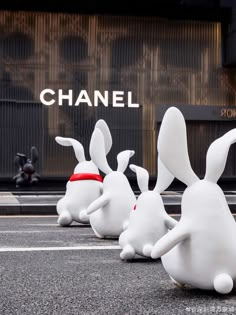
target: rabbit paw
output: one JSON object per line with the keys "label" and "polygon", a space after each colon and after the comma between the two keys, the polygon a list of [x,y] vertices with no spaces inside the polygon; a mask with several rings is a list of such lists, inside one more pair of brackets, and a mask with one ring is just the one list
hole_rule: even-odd
{"label": "rabbit paw", "polygon": [[133,247],[130,245],[126,245],[120,254],[120,258],[123,260],[128,260],[133,259],[135,255],[135,251]]}
{"label": "rabbit paw", "polygon": [[147,244],[143,246],[143,254],[148,257],[151,257],[151,254],[153,247],[151,244]]}
{"label": "rabbit paw", "polygon": [[79,214],[79,220],[83,223],[89,223],[89,216],[87,214],[86,210],[82,210]]}
{"label": "rabbit paw", "polygon": [[67,211],[65,211],[61,213],[58,219],[58,224],[61,226],[69,226],[72,222],[72,218],[69,212]]}

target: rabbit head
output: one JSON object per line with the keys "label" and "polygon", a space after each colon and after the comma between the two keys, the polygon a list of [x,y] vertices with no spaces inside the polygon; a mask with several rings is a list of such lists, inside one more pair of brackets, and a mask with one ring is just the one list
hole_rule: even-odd
{"label": "rabbit head", "polygon": [[119,153],[117,157],[118,166],[116,171],[113,171],[108,164],[106,156],[106,145],[105,138],[100,128],[95,128],[94,132],[93,132],[90,144],[90,155],[92,160],[102,172],[106,174],[104,181],[104,185],[108,185],[112,183],[116,189],[121,184],[123,179],[127,177],[123,174],[127,167],[130,159],[134,154],[134,151],[130,150],[126,150]]}
{"label": "rabbit head", "polygon": [[[84,149],[83,145],[78,141],[72,138],[68,138],[60,137],[57,136],[55,139],[57,143],[63,146],[72,146],[74,150],[75,156],[78,162],[78,163],[74,170],[74,174],[77,173],[92,173],[99,174],[99,171],[97,167],[93,162],[92,160],[89,161],[85,159]],[[109,128],[104,120],[100,120],[95,124],[95,128],[99,129],[103,135],[104,139],[105,147],[105,151],[107,155],[112,145],[112,140]]]}
{"label": "rabbit head", "polygon": [[34,165],[37,161],[38,159],[38,153],[37,148],[33,146],[31,149],[31,158],[26,158],[28,157],[24,154],[18,153],[17,154],[15,161],[20,167],[20,171],[22,171],[27,174],[31,175],[35,173],[35,169]]}
{"label": "rabbit head", "polygon": [[156,184],[153,190],[151,192],[148,187],[149,181],[149,174],[147,170],[141,167],[131,164],[130,169],[136,173],[138,186],[139,186],[141,193],[138,198],[137,203],[135,210],[139,208],[157,209],[157,207],[161,210],[165,211],[164,208],[162,199],[160,195],[166,188],[170,185],[174,178],[170,173],[165,167],[158,157],[158,176]]}

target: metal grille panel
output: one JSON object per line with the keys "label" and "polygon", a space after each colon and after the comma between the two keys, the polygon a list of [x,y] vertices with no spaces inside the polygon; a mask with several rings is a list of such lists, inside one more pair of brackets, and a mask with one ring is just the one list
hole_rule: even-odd
{"label": "metal grille panel", "polygon": [[[40,153],[39,172],[46,177],[65,177],[70,175],[76,163],[72,149],[59,147],[54,140],[55,135],[74,137],[83,143],[88,154],[89,141],[94,124],[98,118],[103,118],[109,123],[114,139],[114,144],[109,160],[113,168],[116,168],[115,156],[122,149],[130,148],[135,150],[136,154],[132,161],[147,168],[153,176],[156,172],[156,107],[160,104],[177,105],[236,105],[236,70],[222,69],[221,42],[221,24],[215,22],[177,21],[146,17],[96,16],[69,14],[18,12],[0,11],[0,18],[0,124],[1,152],[0,177],[10,177],[15,173],[13,161],[14,156],[17,151],[29,152],[31,145],[36,145]],[[39,94],[44,88],[61,89],[65,91],[71,88],[76,96],[82,89],[86,89],[92,98],[94,89],[102,91],[106,90],[133,91],[133,101],[142,105],[139,109],[131,109],[105,108],[101,106],[89,108],[85,105],[77,107],[64,105],[60,107],[57,104],[47,107],[39,103]],[[204,165],[198,166],[200,152],[193,146],[194,163],[200,173],[204,172]],[[200,122],[192,132],[197,134],[201,128]],[[212,137],[216,136],[216,131],[212,130]],[[229,169],[228,174],[232,173],[233,169]]]}

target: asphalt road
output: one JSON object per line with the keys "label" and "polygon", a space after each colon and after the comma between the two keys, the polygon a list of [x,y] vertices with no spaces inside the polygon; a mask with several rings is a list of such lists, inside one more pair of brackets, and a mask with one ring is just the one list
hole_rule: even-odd
{"label": "asphalt road", "polygon": [[164,314],[168,315],[189,314],[236,314],[236,290],[227,296],[223,296],[216,293],[187,288],[183,289],[174,286],[163,268],[160,260],[154,260],[138,257],[132,262],[122,262],[119,257],[120,250],[118,246],[117,240],[100,240],[95,237],[90,226],[74,225],[68,228],[63,228],[56,225],[56,217],[47,217],[0,217],[0,273],[1,277],[0,288],[0,315],[43,314],[47,315],[100,314],[117,314],[121,315],[128,314]]}

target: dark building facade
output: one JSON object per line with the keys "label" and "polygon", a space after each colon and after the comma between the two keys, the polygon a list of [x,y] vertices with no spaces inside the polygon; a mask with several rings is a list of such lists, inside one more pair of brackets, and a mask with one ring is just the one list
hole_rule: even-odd
{"label": "dark building facade", "polygon": [[[40,154],[38,170],[44,179],[66,179],[71,173],[76,163],[72,149],[59,146],[54,139],[57,135],[76,138],[84,145],[87,157],[90,137],[96,120],[102,118],[106,120],[112,132],[114,143],[108,160],[116,168],[115,156],[119,151],[129,148],[137,151],[132,162],[147,168],[152,176],[156,176],[156,141],[163,110],[170,106],[178,106],[186,115],[188,131],[189,151],[193,168],[199,176],[204,175],[206,151],[212,141],[230,129],[236,127],[236,55],[234,33],[236,22],[236,12],[233,1],[204,1],[169,1],[173,6],[168,9],[162,5],[159,13],[153,14],[150,8],[143,16],[138,12],[99,12],[99,4],[93,7],[95,12],[89,12],[89,5],[80,12],[73,13],[61,8],[61,12],[44,12],[38,8],[18,9],[3,8],[0,12],[0,145],[1,149],[0,178],[5,179],[11,178],[15,174],[14,157],[17,151],[29,153],[31,145],[36,145]],[[57,101],[51,106],[45,106],[40,101],[40,92],[46,88],[67,92],[71,88],[75,96],[85,89],[92,99],[94,90],[105,91],[124,91],[124,96],[131,90],[133,102],[140,104],[140,108],[129,108],[125,96],[125,108],[113,108],[111,97],[108,108],[101,104],[96,107],[84,104],[77,106],[69,106],[65,100],[61,107]],[[232,147],[223,178],[236,178],[236,148]]]}

